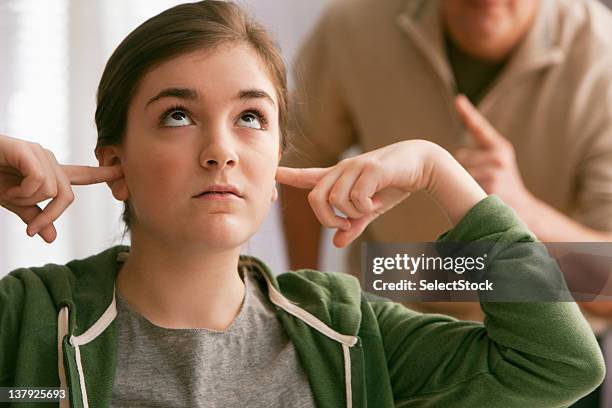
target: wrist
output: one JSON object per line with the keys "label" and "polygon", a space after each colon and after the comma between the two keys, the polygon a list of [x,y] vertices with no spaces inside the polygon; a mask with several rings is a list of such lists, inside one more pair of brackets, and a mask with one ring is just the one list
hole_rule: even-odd
{"label": "wrist", "polygon": [[430,149],[428,160],[431,166],[429,180],[425,189],[444,210],[453,226],[457,224],[469,210],[482,200],[487,197],[486,193],[480,186],[461,165],[454,158],[448,151],[436,145]]}

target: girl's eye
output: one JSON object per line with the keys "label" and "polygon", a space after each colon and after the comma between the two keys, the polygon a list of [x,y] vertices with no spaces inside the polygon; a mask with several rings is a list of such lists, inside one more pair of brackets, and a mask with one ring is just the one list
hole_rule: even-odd
{"label": "girl's eye", "polygon": [[255,112],[245,112],[239,117],[238,121],[238,125],[244,127],[255,129],[264,130],[265,120],[262,115]]}
{"label": "girl's eye", "polygon": [[169,127],[179,127],[186,126],[194,124],[193,123],[185,111],[177,109],[173,109],[164,114],[162,117],[161,125]]}

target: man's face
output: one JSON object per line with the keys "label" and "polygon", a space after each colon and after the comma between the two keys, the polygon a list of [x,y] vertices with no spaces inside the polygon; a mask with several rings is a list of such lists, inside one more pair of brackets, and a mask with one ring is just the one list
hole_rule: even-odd
{"label": "man's face", "polygon": [[457,44],[472,54],[481,54],[474,56],[487,58],[488,55],[494,56],[504,50],[514,48],[528,31],[539,6],[539,0],[443,0],[443,13],[448,31]]}
{"label": "man's face", "polygon": [[[149,235],[166,242],[196,245],[203,250],[227,249],[239,246],[251,237],[260,226],[271,204],[274,179],[279,157],[278,103],[275,89],[255,51],[245,45],[229,45],[207,50],[198,51],[172,59],[157,66],[143,77],[130,104],[122,164],[129,191],[135,233]],[[235,194],[227,193],[228,185],[236,188]],[[216,188],[224,191],[206,191]]]}

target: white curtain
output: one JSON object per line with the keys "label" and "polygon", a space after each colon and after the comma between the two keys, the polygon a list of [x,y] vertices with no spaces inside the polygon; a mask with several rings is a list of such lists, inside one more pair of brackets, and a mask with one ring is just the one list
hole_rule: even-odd
{"label": "white curtain", "polygon": [[[88,165],[97,165],[93,152],[96,140],[94,117],[96,88],[107,58],[125,35],[146,19],[181,1],[163,0],[4,0],[0,2],[0,133],[40,143],[53,151],[60,162]],[[0,277],[18,267],[43,265],[47,263],[65,263],[73,259],[86,257],[121,242],[123,227],[120,221],[122,205],[113,199],[105,184],[74,188],[76,199],[56,224],[58,239],[50,246],[37,236],[30,238],[25,233],[25,225],[13,214],[0,208]],[[291,62],[300,43],[315,22],[327,0],[245,0],[238,2],[246,7],[276,35],[287,61]],[[278,209],[276,205],[259,232],[250,241],[243,251],[263,258],[276,273],[286,270],[286,258]]]}

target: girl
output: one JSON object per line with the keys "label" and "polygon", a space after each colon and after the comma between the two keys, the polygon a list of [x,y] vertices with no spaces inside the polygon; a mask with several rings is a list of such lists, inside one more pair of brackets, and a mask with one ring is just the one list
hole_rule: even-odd
{"label": "girl", "polygon": [[[0,204],[27,223],[27,233],[52,242],[57,235],[53,223],[73,199],[70,185],[106,182],[115,198],[125,203],[124,219],[131,233],[131,247],[117,246],[83,260],[13,271],[0,282],[0,387],[64,387],[69,393],[60,406],[233,406],[350,407],[354,406],[519,407],[556,407],[570,404],[602,382],[604,363],[592,334],[574,303],[483,303],[485,325],[419,314],[393,303],[372,300],[351,276],[305,270],[274,276],[260,260],[239,255],[240,247],[257,231],[277,194],[275,181],[309,189],[311,205],[323,225],[338,229],[333,241],[340,247],[349,244],[370,222],[415,191],[425,190],[435,197],[455,226],[441,240],[467,241],[484,240],[499,243],[503,266],[490,259],[490,275],[530,273],[535,278],[551,271],[541,271],[543,255],[536,249],[514,253],[508,243],[535,240],[515,216],[498,198],[487,196],[449,154],[431,143],[415,140],[402,142],[343,161],[332,168],[299,170],[278,167],[287,132],[287,96],[285,70],[280,55],[265,31],[230,2],[207,1],[173,7],[141,25],[121,43],[108,62],[100,83],[96,115],[98,168],[59,165],[51,152],[37,145],[4,136],[0,138]],[[51,201],[42,211],[36,204],[50,197]],[[336,216],[333,206],[350,218]]]}

